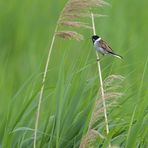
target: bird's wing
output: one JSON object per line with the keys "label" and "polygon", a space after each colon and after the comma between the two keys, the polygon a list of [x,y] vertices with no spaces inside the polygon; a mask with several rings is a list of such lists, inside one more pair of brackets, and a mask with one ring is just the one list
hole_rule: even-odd
{"label": "bird's wing", "polygon": [[101,40],[98,42],[100,43],[100,47],[104,49],[108,52],[112,53],[114,51],[112,49],[105,41]]}

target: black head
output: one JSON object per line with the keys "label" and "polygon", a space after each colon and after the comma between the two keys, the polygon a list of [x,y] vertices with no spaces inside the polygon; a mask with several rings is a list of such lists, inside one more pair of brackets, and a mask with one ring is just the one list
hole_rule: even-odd
{"label": "black head", "polygon": [[93,43],[100,37],[96,35],[93,35],[92,38]]}

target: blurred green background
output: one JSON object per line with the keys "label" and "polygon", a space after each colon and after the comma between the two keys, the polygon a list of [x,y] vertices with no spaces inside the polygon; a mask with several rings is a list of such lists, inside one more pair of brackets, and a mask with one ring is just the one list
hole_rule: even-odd
{"label": "blurred green background", "polygon": [[[17,141],[16,138],[19,134],[8,136],[10,131],[23,126],[33,128],[34,124],[36,105],[38,102],[38,93],[41,83],[42,75],[47,57],[49,47],[58,17],[66,2],[66,0],[54,1],[56,0],[13,0],[9,1],[1,0],[0,3],[0,115],[1,119],[0,132],[0,143],[7,147],[16,146],[14,141]],[[136,112],[134,117],[137,124],[134,125],[131,135],[141,136],[140,143],[145,142],[145,137],[148,136],[147,132],[142,137],[140,131],[138,133],[134,133],[135,129],[140,128],[142,123],[144,124],[148,119],[147,111],[148,101],[148,79],[147,75],[148,71],[147,67],[148,51],[148,11],[147,9],[148,1],[144,0],[126,0],[122,1],[116,0],[107,1],[111,4],[99,9],[98,12],[108,16],[95,19],[97,34],[107,41],[116,52],[124,57],[124,61],[123,62],[112,57],[105,57],[101,63],[104,78],[111,74],[119,74],[125,77],[125,79],[121,89],[124,95],[118,103],[122,105],[118,108],[115,108],[111,114],[111,119],[120,118],[130,123],[134,111]],[[92,31],[83,29],[82,28],[78,30],[84,35],[84,41],[80,42],[77,42],[73,40],[64,40],[57,37],[51,57],[51,61],[49,67],[49,71],[46,83],[46,87],[44,96],[44,100],[42,108],[42,119],[40,125],[40,129],[44,128],[44,122],[48,114],[52,115],[56,109],[57,102],[50,98],[53,92],[52,91],[56,86],[59,83],[58,78],[59,73],[64,69],[64,80],[69,80],[70,75],[75,71],[79,70],[87,65],[89,67],[78,76],[81,78],[76,78],[76,82],[70,98],[79,91],[83,90],[86,82],[92,80],[90,85],[87,90],[91,90],[92,94],[87,96],[86,100],[82,99],[80,103],[80,108],[76,111],[83,110],[88,104],[88,107],[92,96],[95,96],[99,86],[99,78],[98,80],[95,52],[92,46],[91,39]],[[129,135],[129,141],[133,141],[133,137]],[[125,131],[128,131],[128,126],[125,126]],[[148,131],[148,127],[144,126],[146,131]],[[82,96],[77,95],[77,99]],[[72,109],[76,109],[74,105]],[[88,20],[91,26],[91,21]]]}

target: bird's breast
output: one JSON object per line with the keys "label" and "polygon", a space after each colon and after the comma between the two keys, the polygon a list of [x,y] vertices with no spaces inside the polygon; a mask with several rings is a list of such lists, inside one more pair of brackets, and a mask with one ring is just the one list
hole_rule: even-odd
{"label": "bird's breast", "polygon": [[107,53],[104,49],[99,46],[99,43],[94,43],[94,46],[97,51],[103,54],[106,54]]}

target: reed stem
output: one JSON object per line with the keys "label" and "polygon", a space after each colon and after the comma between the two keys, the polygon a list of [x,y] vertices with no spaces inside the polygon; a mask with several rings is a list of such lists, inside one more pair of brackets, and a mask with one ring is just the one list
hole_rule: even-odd
{"label": "reed stem", "polygon": [[58,27],[58,23],[55,29],[51,44],[49,50],[47,59],[43,75],[42,84],[42,85],[39,96],[39,101],[38,103],[36,116],[35,125],[34,135],[33,148],[36,148],[37,134],[38,127],[40,114],[41,104],[43,96],[44,89],[45,83],[46,78],[49,64],[50,60],[51,54],[55,40],[56,34]]}
{"label": "reed stem", "polygon": [[[105,121],[106,131],[107,136],[109,133],[109,127],[108,123],[107,112],[105,100],[104,90],[102,77],[102,73],[101,68],[100,61],[97,61],[98,69],[99,76],[100,82],[101,96],[103,104],[103,107],[104,111],[103,109]],[[93,34],[96,35],[96,31],[94,17],[93,13],[91,13],[92,23],[93,30]],[[96,50],[96,56],[98,60],[99,58],[99,56]],[[110,148],[110,145],[109,146]]]}

